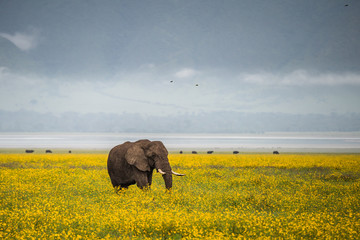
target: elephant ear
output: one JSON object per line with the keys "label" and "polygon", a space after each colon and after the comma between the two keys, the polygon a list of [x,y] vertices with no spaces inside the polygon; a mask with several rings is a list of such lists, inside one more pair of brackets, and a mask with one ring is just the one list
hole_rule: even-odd
{"label": "elephant ear", "polygon": [[139,170],[144,171],[150,171],[150,169],[147,157],[145,155],[144,151],[141,147],[137,145],[134,145],[128,149],[125,155],[125,158],[127,162],[131,165],[136,166]]}

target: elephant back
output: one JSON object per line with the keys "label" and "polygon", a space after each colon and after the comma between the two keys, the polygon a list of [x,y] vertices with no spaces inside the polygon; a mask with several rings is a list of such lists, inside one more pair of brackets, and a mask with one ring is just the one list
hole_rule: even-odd
{"label": "elephant back", "polygon": [[109,172],[114,170],[122,165],[125,160],[125,155],[127,151],[131,146],[132,144],[129,142],[125,142],[125,143],[118,145],[112,148],[109,153],[108,158],[107,164]]}

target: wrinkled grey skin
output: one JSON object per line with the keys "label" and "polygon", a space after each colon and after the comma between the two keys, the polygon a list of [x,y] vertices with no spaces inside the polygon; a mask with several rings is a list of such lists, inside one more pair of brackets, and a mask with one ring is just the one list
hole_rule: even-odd
{"label": "wrinkled grey skin", "polygon": [[152,181],[153,169],[160,170],[159,172],[163,172],[163,178],[167,189],[171,189],[172,185],[172,170],[168,160],[168,152],[163,143],[159,141],[140,140],[135,142],[128,142],[115,146],[109,153],[107,165],[110,178],[113,186],[119,189],[125,189],[129,186],[136,183],[139,188],[143,189],[151,186]]}

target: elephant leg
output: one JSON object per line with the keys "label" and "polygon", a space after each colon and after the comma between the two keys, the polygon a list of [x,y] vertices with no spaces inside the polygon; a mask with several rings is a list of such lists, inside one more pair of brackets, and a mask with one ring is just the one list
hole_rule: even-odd
{"label": "elephant leg", "polygon": [[140,189],[144,189],[150,187],[150,185],[146,176],[145,175],[142,179],[141,177],[141,180],[137,181],[137,185]]}
{"label": "elephant leg", "polygon": [[134,181],[132,181],[130,182],[118,184],[116,181],[115,185],[113,182],[114,189],[115,187],[116,192],[120,192],[120,191],[128,189],[129,186],[135,184],[136,182]]}
{"label": "elephant leg", "polygon": [[148,176],[147,174],[149,186],[151,186],[152,183],[153,171],[148,172]]}
{"label": "elephant leg", "polygon": [[114,179],[111,179],[111,184],[112,182],[113,187],[115,187],[119,186],[118,182]]}
{"label": "elephant leg", "polygon": [[116,186],[115,189],[116,193],[118,194],[122,192],[123,191],[128,189],[128,186],[118,185],[120,186]]}
{"label": "elephant leg", "polygon": [[114,186],[114,189],[117,194],[118,194],[127,189],[128,187],[127,186],[117,185],[118,186]]}
{"label": "elephant leg", "polygon": [[134,177],[138,187],[141,189],[142,189],[146,188],[150,186],[148,179],[148,172],[144,172],[139,170],[138,169]]}
{"label": "elephant leg", "polygon": [[125,189],[129,188],[127,187],[133,184],[135,184],[135,181],[133,181],[128,183],[122,184],[120,184],[120,187],[124,189]]}

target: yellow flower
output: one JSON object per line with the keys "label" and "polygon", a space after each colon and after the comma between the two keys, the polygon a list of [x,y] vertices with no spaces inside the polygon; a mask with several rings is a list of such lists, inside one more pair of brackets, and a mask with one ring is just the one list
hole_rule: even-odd
{"label": "yellow flower", "polygon": [[360,211],[359,207],[360,191],[360,175],[359,154],[283,154],[276,156],[269,154],[214,154],[210,155],[170,154],[169,159],[172,167],[186,173],[185,177],[173,179],[174,184],[172,194],[165,194],[162,177],[155,173],[151,190],[144,192],[133,186],[119,194],[115,194],[106,170],[107,154],[0,154],[0,239],[60,239],[64,238],[79,239],[162,239],[166,238],[185,239],[288,238],[318,238],[351,239],[360,233]]}

